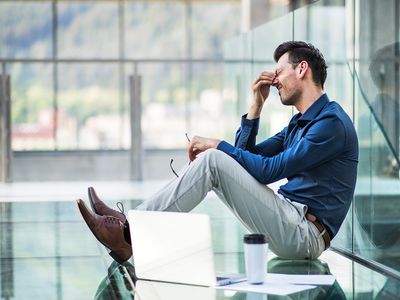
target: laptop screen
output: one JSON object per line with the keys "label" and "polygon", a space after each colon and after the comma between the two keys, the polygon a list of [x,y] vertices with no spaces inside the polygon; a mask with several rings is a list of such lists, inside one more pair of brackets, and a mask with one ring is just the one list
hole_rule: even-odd
{"label": "laptop screen", "polygon": [[130,210],[128,214],[128,218],[130,226],[134,263],[138,279],[145,279],[198,285],[211,286],[216,285],[216,277],[214,267],[210,220],[208,215],[188,213],[143,211],[134,210]]}

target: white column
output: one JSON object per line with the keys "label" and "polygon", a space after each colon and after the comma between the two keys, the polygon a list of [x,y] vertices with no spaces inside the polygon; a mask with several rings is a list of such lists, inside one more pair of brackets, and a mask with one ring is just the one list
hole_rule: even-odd
{"label": "white column", "polygon": [[130,174],[131,180],[143,180],[143,149],[142,142],[141,119],[141,76],[136,74],[129,76],[130,88],[130,114],[131,136],[130,162],[131,166],[131,170]]}

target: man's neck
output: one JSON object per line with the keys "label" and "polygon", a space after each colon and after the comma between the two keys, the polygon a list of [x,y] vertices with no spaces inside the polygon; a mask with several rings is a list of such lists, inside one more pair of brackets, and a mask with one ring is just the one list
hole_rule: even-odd
{"label": "man's neck", "polygon": [[304,114],[311,105],[315,102],[322,96],[324,92],[322,89],[318,88],[313,88],[315,89],[305,89],[301,96],[300,97],[299,101],[295,104],[296,109],[302,114]]}

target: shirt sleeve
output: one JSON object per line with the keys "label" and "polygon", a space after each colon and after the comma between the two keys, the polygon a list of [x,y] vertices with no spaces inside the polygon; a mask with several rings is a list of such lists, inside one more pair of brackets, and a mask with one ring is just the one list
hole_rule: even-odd
{"label": "shirt sleeve", "polygon": [[249,150],[249,146],[253,145],[254,146],[259,127],[259,118],[248,120],[250,119],[246,119],[247,115],[248,114],[246,114],[242,116],[241,121],[241,125],[239,129],[237,130],[235,138],[235,147],[245,150]]}
{"label": "shirt sleeve", "polygon": [[298,141],[283,151],[272,157],[268,157],[264,155],[252,153],[246,150],[240,149],[231,145],[224,140],[218,145],[218,149],[229,155],[237,161],[254,177],[261,183],[268,184],[284,178],[290,177],[300,172],[311,169],[339,155],[346,142],[346,134],[344,126],[340,120],[335,116],[320,120],[310,127],[306,134]]}
{"label": "shirt sleeve", "polygon": [[252,153],[256,154],[260,154],[269,157],[277,154],[283,150],[283,143],[287,128],[284,129],[280,132],[274,136],[256,145],[256,137],[258,133],[259,125],[259,118],[251,120],[247,119],[246,120],[247,114],[242,116],[240,128],[237,130],[235,138],[235,147],[243,150],[247,150]]}

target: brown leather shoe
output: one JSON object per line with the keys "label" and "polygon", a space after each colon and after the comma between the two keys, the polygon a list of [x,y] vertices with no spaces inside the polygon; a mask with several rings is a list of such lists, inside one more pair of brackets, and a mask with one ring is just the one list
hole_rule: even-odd
{"label": "brown leather shoe", "polygon": [[93,211],[97,214],[101,216],[113,216],[119,219],[123,224],[127,220],[122,208],[122,212],[119,212],[107,206],[104,202],[100,200],[95,191],[93,187],[89,187],[88,190],[89,201]]}
{"label": "brown leather shoe", "polygon": [[119,219],[113,216],[100,216],[95,214],[91,212],[85,204],[83,200],[79,199],[77,201],[78,207],[85,221],[89,228],[100,243],[101,243],[110,250],[109,254],[118,262],[122,264],[132,256],[132,250],[131,246],[125,240],[123,231],[124,225]]}

